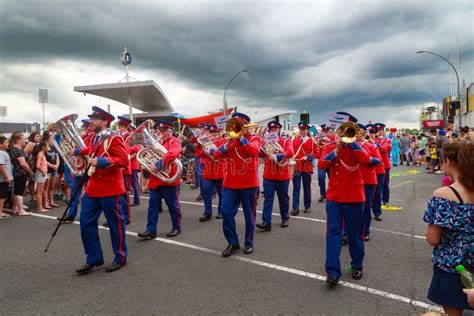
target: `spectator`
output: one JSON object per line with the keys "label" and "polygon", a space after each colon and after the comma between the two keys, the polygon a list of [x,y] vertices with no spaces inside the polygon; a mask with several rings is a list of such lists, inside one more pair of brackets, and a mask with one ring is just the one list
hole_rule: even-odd
{"label": "spectator", "polygon": [[425,134],[423,133],[421,133],[420,146],[420,152],[421,160],[422,164],[426,162],[426,149],[428,140]]}
{"label": "spectator", "polygon": [[474,168],[474,143],[461,141],[444,144],[443,167],[445,171],[454,181],[452,185],[435,190],[431,199],[428,203],[423,219],[428,225],[426,236],[427,242],[433,247],[432,260],[434,264],[433,275],[430,287],[428,291],[428,298],[435,303],[443,306],[444,312],[450,315],[461,315],[464,309],[470,309],[466,296],[463,292],[463,285],[459,275],[454,268],[461,263],[469,271],[474,271],[474,258],[472,252],[472,236],[474,228]]}
{"label": "spectator", "polygon": [[37,204],[37,212],[41,213],[50,211],[50,208],[45,207],[46,203],[43,203],[44,197],[44,193],[45,183],[47,179],[48,163],[47,165],[46,154],[49,150],[49,145],[47,141],[41,141],[38,145],[33,152],[33,159],[35,175],[35,180],[37,188],[37,194],[36,198]]}
{"label": "spectator", "polygon": [[443,161],[443,144],[447,142],[448,140],[447,136],[445,135],[447,134],[445,130],[440,130],[438,133],[438,138],[436,142],[437,153],[438,155],[439,160],[438,163],[439,163],[437,172],[435,173],[442,173],[441,169],[441,165]]}
{"label": "spectator", "polygon": [[434,142],[432,142],[429,149],[430,153],[431,160],[430,163],[430,169],[429,173],[435,173],[435,168],[438,164],[438,155],[436,145]]}
{"label": "spectator", "polygon": [[13,213],[22,216],[27,216],[32,214],[23,210],[23,197],[25,193],[27,180],[33,176],[31,169],[26,161],[25,156],[23,149],[25,143],[24,134],[20,131],[15,131],[12,135],[9,141],[9,153],[13,169],[14,188],[13,193]]}
{"label": "spectator", "polygon": [[44,190],[43,207],[47,209],[51,209],[52,207],[56,207],[60,205],[54,204],[54,189],[55,181],[57,177],[57,172],[59,164],[59,159],[57,158],[57,154],[53,146],[53,142],[52,135],[47,130],[43,135],[43,140],[49,144],[49,150],[46,154],[46,157],[48,168],[47,178],[45,183]]}
{"label": "spectator", "polygon": [[397,166],[399,165],[400,149],[400,143],[398,135],[394,134],[393,136],[392,143],[392,160],[393,166]]}
{"label": "spectator", "polygon": [[194,173],[194,168],[195,148],[196,146],[187,138],[185,138],[182,143],[182,154],[184,157],[184,161],[183,165],[185,166],[185,171],[186,181],[187,185],[195,182]]}
{"label": "spectator", "polygon": [[403,162],[406,161],[408,167],[410,165],[409,160],[410,144],[410,140],[408,137],[407,133],[403,133],[402,138],[401,136],[400,141],[401,149],[400,147],[401,153],[401,160],[400,165],[403,165]]}
{"label": "spectator", "polygon": [[9,187],[13,179],[12,172],[12,168],[10,158],[6,150],[8,146],[8,142],[5,136],[0,136],[0,220],[3,219],[10,218],[10,215],[4,213],[3,211],[4,203],[8,195]]}
{"label": "spectator", "polygon": [[[25,146],[24,150],[25,154],[25,158],[29,164],[31,169],[33,169],[32,154],[33,150],[37,144],[41,141],[41,135],[39,132],[35,131],[36,132],[33,132],[29,135],[27,144]],[[29,179],[27,185],[27,190],[30,195],[30,199],[31,201],[35,201],[36,200],[35,191],[35,183],[34,179]]]}

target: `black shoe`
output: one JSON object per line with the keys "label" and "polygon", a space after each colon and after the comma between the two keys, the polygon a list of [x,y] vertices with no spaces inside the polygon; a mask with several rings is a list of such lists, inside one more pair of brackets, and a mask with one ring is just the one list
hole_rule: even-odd
{"label": "black shoe", "polygon": [[216,217],[216,219],[221,219],[224,217],[220,214],[219,213]]}
{"label": "black shoe", "polygon": [[159,210],[158,208],[158,213],[162,213],[163,211],[163,209],[161,207]]}
{"label": "black shoe", "polygon": [[318,202],[324,202],[325,198],[325,196],[320,196],[320,199],[319,197]]}
{"label": "black shoe", "polygon": [[229,244],[226,249],[222,252],[222,256],[224,257],[228,257],[232,255],[239,250],[240,250],[240,244],[234,245]]}
{"label": "black shoe", "polygon": [[133,207],[138,206],[140,205],[139,201],[138,203],[134,203],[129,206]]}
{"label": "black shoe", "polygon": [[289,213],[293,216],[297,216],[299,213],[299,209],[292,209],[294,210]]}
{"label": "black shoe", "polygon": [[332,286],[334,286],[338,284],[339,282],[339,278],[335,278],[328,276],[327,275],[326,282],[328,283]]}
{"label": "black shoe", "polygon": [[146,240],[153,239],[157,237],[157,234],[155,233],[153,233],[146,231],[143,233],[138,233],[137,236]]}
{"label": "black shoe", "polygon": [[108,273],[113,272],[118,270],[122,267],[126,265],[126,260],[125,260],[121,263],[117,263],[114,261],[108,266],[106,268],[105,272]]}
{"label": "black shoe", "polygon": [[104,222],[102,225],[102,226],[106,227],[110,227],[109,226],[108,222]]}
{"label": "black shoe", "polygon": [[215,192],[212,196],[212,199],[214,199],[218,196],[217,195]]}
{"label": "black shoe", "polygon": [[92,264],[87,264],[87,263],[81,266],[80,268],[76,269],[76,273],[80,275],[83,275],[88,273],[91,272],[94,267],[98,267],[103,265],[105,263],[103,262],[98,262],[100,263]]}
{"label": "black shoe", "polygon": [[373,218],[377,221],[382,221],[382,217],[380,216],[376,216]]}
{"label": "black shoe", "polygon": [[166,236],[168,237],[172,237],[176,236],[181,233],[181,230],[179,229],[173,229],[169,232],[168,232]]}
{"label": "black shoe", "polygon": [[359,280],[361,279],[363,274],[362,269],[358,270],[359,269],[352,269],[352,275],[353,279]]}
{"label": "black shoe", "polygon": [[342,241],[343,245],[345,245],[349,243],[348,239],[349,238],[345,235],[342,236]]}
{"label": "black shoe", "polygon": [[370,235],[365,235],[364,237],[364,241],[369,241],[370,239]]}
{"label": "black shoe", "polygon": [[244,249],[243,253],[246,254],[251,254],[253,251],[253,247],[251,246],[246,246]]}
{"label": "black shoe", "polygon": [[271,231],[272,229],[271,225],[267,224],[264,222],[260,223],[262,224],[256,224],[256,226],[260,229],[267,231]]}
{"label": "black shoe", "polygon": [[127,220],[126,223],[126,225],[129,225],[130,224],[130,220]]}
{"label": "black shoe", "polygon": [[289,226],[289,221],[287,220],[282,220],[281,227],[284,228]]}
{"label": "black shoe", "polygon": [[195,199],[198,201],[202,201],[203,199],[202,195],[200,195]]}
{"label": "black shoe", "polygon": [[309,208],[305,208],[304,213],[310,213],[311,211],[312,210],[308,207]]}
{"label": "black shoe", "polygon": [[[75,217],[69,216],[68,216],[63,219],[63,223],[67,224],[68,223],[73,223],[75,221]],[[60,220],[60,218],[57,219]]]}
{"label": "black shoe", "polygon": [[201,222],[210,221],[212,218],[212,216],[208,214],[205,214],[199,218],[200,223]]}

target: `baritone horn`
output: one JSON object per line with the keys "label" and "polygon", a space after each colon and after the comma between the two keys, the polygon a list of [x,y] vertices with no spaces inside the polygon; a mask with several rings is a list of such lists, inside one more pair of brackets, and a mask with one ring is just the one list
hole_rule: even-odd
{"label": "baritone horn", "polygon": [[83,140],[77,131],[77,129],[74,123],[78,116],[77,114],[71,114],[62,118],[55,123],[55,126],[62,135],[62,137],[56,139],[56,133],[53,137],[53,145],[60,155],[64,162],[75,176],[83,176],[87,165],[87,160],[81,156],[71,156],[70,153],[73,149],[77,148],[81,149],[86,147]]}
{"label": "baritone horn", "polygon": [[253,135],[259,134],[263,127],[255,123],[244,124],[244,123],[240,118],[234,117],[228,120],[226,124],[226,128],[225,128],[227,136],[232,140],[239,139],[247,133],[249,133]]}
{"label": "baritone horn", "polygon": [[[163,157],[168,151],[151,133],[150,130],[153,125],[153,121],[147,120],[137,127],[133,134],[133,139],[141,138],[138,142],[142,143],[144,146],[137,154],[137,159],[141,166],[149,171],[153,175],[165,183],[171,183],[180,177],[183,167],[179,159],[174,160],[166,167],[158,171],[155,166],[158,160],[162,159]],[[175,166],[174,171],[171,165]]]}

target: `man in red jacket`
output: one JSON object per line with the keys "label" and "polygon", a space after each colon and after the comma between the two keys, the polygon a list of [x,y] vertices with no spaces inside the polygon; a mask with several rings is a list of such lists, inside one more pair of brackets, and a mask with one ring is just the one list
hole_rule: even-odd
{"label": "man in red jacket", "polygon": [[385,135],[385,124],[381,123],[377,123],[373,125],[378,129],[377,135],[376,144],[379,148],[382,158],[385,169],[385,176],[383,185],[382,198],[382,202],[384,205],[388,205],[390,193],[389,182],[390,178],[390,174],[391,164],[389,156],[392,150],[392,143],[390,138]]}
{"label": "man in red jacket", "polygon": [[[260,148],[260,137],[246,133],[238,139],[230,139],[216,150],[211,151],[215,159],[225,158],[225,167],[222,194],[223,231],[228,244],[227,248],[223,251],[222,256],[226,257],[230,256],[240,249],[239,239],[236,231],[235,218],[240,204],[242,204],[245,220],[245,233],[244,254],[251,254],[253,251],[253,240],[255,227],[256,209],[257,200],[259,195],[258,162],[258,156]],[[250,118],[245,114],[236,112],[231,117],[241,120],[244,125],[250,123]]]}
{"label": "man in red jacket", "polygon": [[276,121],[270,121],[267,126],[269,133],[274,133],[278,134],[278,138],[276,141],[284,151],[269,157],[264,153],[264,167],[263,178],[264,200],[262,219],[262,223],[255,226],[266,231],[271,231],[272,225],[272,215],[275,192],[277,193],[279,202],[281,219],[282,220],[281,225],[283,228],[288,226],[289,212],[289,197],[288,192],[289,182],[291,177],[290,172],[289,159],[293,157],[293,145],[291,140],[279,136],[282,125]]}
{"label": "man in red jacket", "polygon": [[[172,224],[172,229],[167,233],[166,237],[174,237],[181,233],[181,225],[180,227],[181,213],[179,199],[181,179],[180,175],[172,183],[164,182],[155,176],[150,174],[149,187],[149,195],[150,193],[148,212],[148,218],[146,231],[137,235],[144,239],[153,239],[157,237],[157,229],[159,209],[161,205],[162,199],[164,199],[170,213]],[[173,136],[173,131],[174,127],[171,122],[164,120],[158,120],[157,126],[163,147],[168,151],[155,165],[156,171],[160,171],[169,166],[170,166],[170,175],[175,175],[177,171],[174,161],[179,158],[181,148],[181,144],[178,138]]]}
{"label": "man in red jacket", "polygon": [[98,107],[93,106],[93,113],[89,115],[95,136],[87,147],[73,150],[71,154],[88,156],[90,166],[89,173],[90,177],[88,181],[82,198],[80,220],[81,235],[86,255],[86,263],[75,271],[79,274],[89,273],[95,266],[101,266],[104,262],[98,231],[98,220],[103,210],[108,223],[115,259],[106,269],[106,273],[116,271],[126,264],[127,254],[127,249],[125,241],[126,229],[124,215],[121,210],[121,195],[125,192],[122,171],[128,164],[127,151],[121,137],[107,130],[114,118],[111,114]]}
{"label": "man in red jacket", "polygon": [[[203,216],[199,218],[200,222],[210,221],[212,217],[212,196],[215,190],[217,193],[219,202],[218,205],[218,210],[216,218],[221,219],[222,217],[221,205],[222,201],[222,185],[224,174],[225,163],[224,159],[215,159],[209,155],[212,155],[199,145],[201,147],[202,153],[200,157],[200,163],[202,167],[201,185],[204,203],[204,212]],[[221,137],[217,136],[220,131],[217,126],[212,124],[208,126],[208,131],[204,132],[201,136],[205,136],[214,135],[214,145],[218,148],[226,143],[226,140]]]}
{"label": "man in red jacket", "polygon": [[304,203],[305,210],[303,211],[308,214],[311,210],[311,178],[313,171],[313,160],[320,156],[320,150],[308,134],[309,130],[309,125],[304,122],[300,122],[298,125],[300,132],[300,136],[296,137],[293,142],[293,147],[295,154],[296,168],[293,180],[293,210],[290,214],[293,216],[299,215],[299,203],[301,186],[301,182],[303,182]]}
{"label": "man in red jacket", "polygon": [[357,131],[357,124],[346,122],[337,130],[342,139],[337,143],[325,147],[317,166],[322,169],[329,169],[330,174],[327,195],[326,209],[327,217],[326,262],[325,266],[327,275],[327,282],[332,285],[338,284],[341,273],[340,255],[342,244],[342,219],[344,218],[346,224],[349,240],[349,250],[352,260],[351,265],[353,278],[358,279],[362,278],[364,251],[363,231],[364,227],[364,204],[365,200],[364,187],[359,165],[371,163],[371,158],[355,141],[355,137],[350,139],[344,135],[344,129],[352,124]]}

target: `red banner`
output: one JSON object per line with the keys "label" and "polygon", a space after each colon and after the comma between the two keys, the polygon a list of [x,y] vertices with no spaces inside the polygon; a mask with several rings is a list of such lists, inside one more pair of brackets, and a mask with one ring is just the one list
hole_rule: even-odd
{"label": "red banner", "polygon": [[444,126],[444,121],[442,120],[425,120],[423,121],[422,122],[423,128],[427,129],[432,128],[443,128]]}
{"label": "red banner", "polygon": [[[183,124],[187,125],[191,127],[197,127],[199,123],[206,124],[216,124],[215,119],[224,115],[224,114],[223,110],[222,112],[215,113],[208,115],[197,117],[180,119],[181,124]],[[227,110],[227,115],[231,114],[234,109],[232,108],[231,108]]]}

